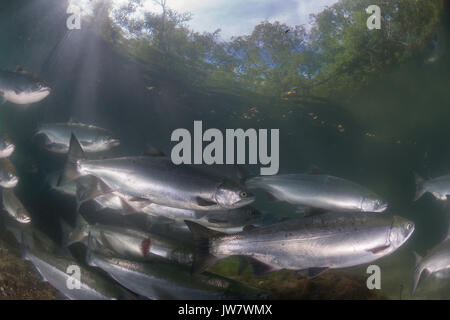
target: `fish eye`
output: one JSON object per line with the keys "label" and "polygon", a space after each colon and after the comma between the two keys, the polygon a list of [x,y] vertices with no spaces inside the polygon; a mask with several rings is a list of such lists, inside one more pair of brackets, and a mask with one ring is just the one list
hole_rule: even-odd
{"label": "fish eye", "polygon": [[248,194],[246,193],[248,192],[243,191],[240,193],[240,197],[245,198],[246,198]]}
{"label": "fish eye", "polygon": [[407,223],[406,226],[406,230],[408,230],[409,231],[412,227],[411,223]]}

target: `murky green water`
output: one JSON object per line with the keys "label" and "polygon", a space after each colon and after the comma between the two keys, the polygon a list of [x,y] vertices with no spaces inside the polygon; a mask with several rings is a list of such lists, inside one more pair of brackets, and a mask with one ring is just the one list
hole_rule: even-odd
{"label": "murky green water", "polygon": [[[3,1],[0,5],[0,67],[12,70],[18,65],[35,73],[50,84],[53,90],[47,99],[25,109],[8,103],[0,106],[0,128],[10,133],[18,147],[12,159],[22,179],[16,190],[40,227],[57,239],[60,235],[58,217],[73,219],[74,201],[49,194],[43,184],[47,174],[62,167],[66,157],[43,151],[33,143],[32,137],[38,123],[67,121],[73,119],[107,128],[122,140],[120,147],[104,154],[109,157],[128,154],[139,155],[150,144],[169,154],[173,145],[170,141],[171,132],[180,127],[192,131],[194,120],[202,120],[204,128],[280,129],[280,173],[301,173],[315,165],[328,174],[348,179],[369,188],[389,202],[389,212],[415,221],[415,231],[411,239],[395,253],[373,263],[381,266],[382,278],[380,296],[391,299],[450,299],[450,281],[443,275],[433,276],[422,282],[415,295],[410,296],[414,267],[413,250],[423,255],[443,238],[447,231],[448,207],[428,194],[416,202],[412,200],[415,192],[414,171],[426,177],[435,177],[450,173],[450,94],[449,17],[442,13],[439,24],[430,33],[436,36],[410,46],[415,53],[382,69],[367,73],[370,80],[360,87],[346,87],[350,77],[358,78],[355,72],[334,73],[332,83],[333,89],[320,87],[320,82],[305,82],[305,88],[297,88],[298,82],[273,94],[276,82],[290,84],[286,79],[293,74],[280,72],[281,81],[275,77],[264,79],[275,83],[266,93],[260,81],[252,91],[248,82],[228,82],[215,75],[210,67],[188,63],[180,57],[175,37],[166,39],[175,54],[166,60],[162,48],[157,53],[129,45],[124,39],[115,42],[113,28],[119,24],[105,23],[104,16],[86,20],[81,30],[66,31],[65,24],[67,18],[65,1],[42,0],[34,1]],[[264,193],[257,193],[256,207],[264,213],[263,221],[269,223],[287,216],[296,216],[295,208],[287,204],[270,202]],[[363,282],[368,276],[364,265],[341,271]],[[356,57],[345,68],[364,68],[365,62]],[[272,63],[277,67],[288,61],[282,50],[274,51],[280,60]],[[426,60],[437,51],[437,58],[430,63]],[[312,94],[305,94],[306,84],[313,88]],[[382,50],[401,50],[388,44]],[[249,166],[249,170],[256,173],[260,166]],[[276,42],[276,37],[266,41],[268,45]],[[365,50],[367,44],[363,42],[360,49]],[[233,270],[228,270],[231,276],[237,276]],[[314,73],[321,75],[319,67]]]}

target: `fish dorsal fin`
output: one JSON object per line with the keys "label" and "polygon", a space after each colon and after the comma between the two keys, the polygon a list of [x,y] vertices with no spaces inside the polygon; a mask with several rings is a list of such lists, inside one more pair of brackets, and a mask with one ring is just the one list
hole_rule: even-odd
{"label": "fish dorsal fin", "polygon": [[156,157],[165,157],[166,155],[162,151],[155,147],[149,147],[144,153],[145,156]]}
{"label": "fish dorsal fin", "polygon": [[22,73],[26,73],[26,72],[22,66],[17,65],[15,71],[15,72]]}

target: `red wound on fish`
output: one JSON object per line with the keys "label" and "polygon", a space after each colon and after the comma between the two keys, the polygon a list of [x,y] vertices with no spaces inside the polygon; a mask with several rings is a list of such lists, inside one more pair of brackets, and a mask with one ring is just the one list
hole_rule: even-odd
{"label": "red wound on fish", "polygon": [[143,256],[147,256],[147,253],[148,255],[150,249],[151,241],[150,239],[147,239],[143,241],[141,245],[141,248]]}

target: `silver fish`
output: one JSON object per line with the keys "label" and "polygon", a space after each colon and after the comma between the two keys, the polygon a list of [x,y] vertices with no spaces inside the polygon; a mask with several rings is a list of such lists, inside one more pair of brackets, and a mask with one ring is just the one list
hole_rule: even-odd
{"label": "silver fish", "polygon": [[5,158],[0,158],[0,186],[4,188],[13,188],[18,184],[19,180],[19,179],[17,175],[15,167],[9,159]]}
{"label": "silver fish", "polygon": [[195,222],[196,222],[210,229],[218,231],[229,234],[241,232],[250,226],[256,226],[260,224],[261,214],[258,210],[250,206],[245,207],[232,210],[226,211],[228,212],[213,211],[204,216],[197,220],[189,220]]}
{"label": "silver fish", "polygon": [[36,78],[32,75],[22,70],[18,70],[16,71],[0,71],[0,103],[3,103],[7,101],[16,104],[24,105],[38,102],[46,98],[52,90],[40,80]]}
{"label": "silver fish", "polygon": [[428,277],[429,275],[438,273],[444,271],[450,270],[450,236],[447,236],[445,240],[440,243],[432,249],[429,252],[424,258],[421,257],[415,252],[416,264],[414,275],[413,286],[412,293],[414,294],[418,286],[421,279],[424,276]]}
{"label": "silver fish", "polygon": [[[41,276],[43,280],[48,282],[66,297],[73,300],[114,300],[126,298],[132,298],[131,294],[124,291],[106,277],[95,271],[84,267],[71,258],[57,256],[39,249],[25,249],[24,259],[30,261],[35,267]],[[79,268],[80,272],[80,288],[69,289],[68,283],[73,283],[72,276],[73,270],[69,269],[75,267]]]}
{"label": "silver fish", "polygon": [[187,226],[184,222],[179,222],[172,220],[165,219],[161,219],[161,217],[156,216],[146,215],[146,221],[145,230],[152,233],[167,237],[175,241],[180,241],[189,245],[194,246],[194,239],[191,232]]}
{"label": "silver fish", "polygon": [[60,246],[54,241],[46,234],[34,226],[32,222],[25,224],[19,222],[13,218],[8,216],[3,221],[5,229],[11,233],[19,244],[25,240],[27,244],[31,245],[33,249],[36,246],[44,250],[45,251],[55,253],[60,250]]}
{"label": "silver fish", "polygon": [[416,186],[416,194],[414,200],[415,201],[422,197],[425,193],[430,192],[436,199],[441,200],[447,200],[447,195],[450,195],[450,175],[446,175],[431,179],[426,180],[419,176],[420,175],[415,174]]}
{"label": "silver fish", "polygon": [[244,256],[254,267],[255,273],[266,273],[282,269],[301,270],[307,270],[311,277],[331,268],[343,268],[368,263],[390,254],[406,242],[414,230],[414,224],[406,219],[396,216],[374,213],[343,213],[331,212],[322,215],[299,219],[288,220],[274,224],[257,228],[233,235],[226,235],[210,230],[192,222],[186,221],[197,242],[198,249],[195,256],[194,267],[195,272],[201,272],[219,260],[229,256]]}
{"label": "silver fish", "polygon": [[86,160],[80,145],[74,135],[72,135],[68,157],[64,171],[59,182],[60,186],[82,176],[90,175],[96,177],[101,182],[102,188],[93,188],[93,190],[108,189],[102,193],[115,191],[134,197],[138,200],[143,199],[149,202],[182,209],[207,210],[229,209],[242,207],[254,201],[254,197],[247,192],[243,187],[230,181],[217,178],[203,173],[190,166],[175,165],[167,157],[156,157],[148,156],[128,157],[98,160]]}
{"label": "silver fish", "polygon": [[[170,207],[144,201],[114,191],[99,195],[92,200],[97,203],[100,209],[110,209],[115,210],[124,215],[139,213],[145,214],[151,217],[159,218],[159,223],[166,224],[180,224],[180,227],[187,230],[184,220],[194,221],[212,229],[227,233],[234,233],[242,231],[246,226],[258,224],[261,216],[260,212],[254,208],[248,206],[234,209],[209,211],[201,211],[189,209],[183,209]],[[82,199],[84,194],[90,192],[86,188],[86,184],[82,183],[77,186],[77,196]],[[84,202],[79,199],[79,203]],[[72,184],[70,183],[61,188]]]}
{"label": "silver fish", "polygon": [[0,158],[6,158],[10,156],[14,151],[15,150],[15,146],[12,142],[8,134],[4,134],[0,136]]}
{"label": "silver fish", "polygon": [[113,137],[112,133],[111,133],[105,129],[95,126],[72,121],[65,123],[57,123],[41,124],[36,131],[35,135],[41,142],[44,148],[51,152],[60,153],[68,153],[70,138],[72,133],[76,136],[85,152],[99,152],[108,150],[119,145],[120,141]]}
{"label": "silver fish", "polygon": [[98,267],[106,272],[119,283],[131,291],[151,299],[191,299],[195,300],[244,298],[249,299],[265,298],[267,293],[232,280],[215,275],[207,273],[200,275],[191,275],[189,267],[172,263],[153,261],[144,263],[116,258],[107,257],[89,250],[87,262],[89,265]]}
{"label": "silver fish", "polygon": [[248,189],[259,188],[265,190],[274,197],[279,200],[287,202],[296,206],[303,206],[333,211],[381,212],[387,209],[387,203],[383,201],[380,197],[367,189],[353,182],[340,178],[323,174],[283,174],[285,175],[264,176],[249,178],[246,182]]}
{"label": "silver fish", "polygon": [[14,193],[14,191],[10,189],[3,189],[2,193],[2,197],[3,207],[8,214],[18,222],[24,224],[28,223],[32,220],[28,211]]}
{"label": "silver fish", "polygon": [[82,242],[87,244],[88,236],[92,236],[92,249],[123,258],[135,260],[151,260],[157,258],[161,258],[184,264],[191,264],[193,260],[193,248],[187,245],[153,233],[139,231],[135,229],[115,226],[111,226],[99,224],[91,225],[79,214],[76,228],[70,234],[68,238],[68,245],[78,242]]}

